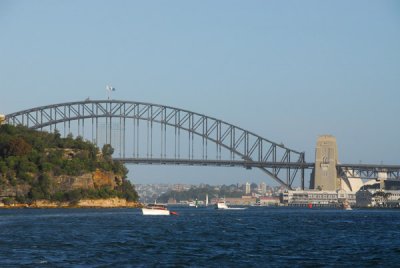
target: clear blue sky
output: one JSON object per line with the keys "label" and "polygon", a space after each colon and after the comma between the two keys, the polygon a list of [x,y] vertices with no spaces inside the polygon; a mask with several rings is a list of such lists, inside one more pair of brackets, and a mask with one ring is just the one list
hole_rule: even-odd
{"label": "clear blue sky", "polygon": [[[339,1],[100,1],[31,1],[1,0],[0,5],[0,113],[5,114],[42,105],[78,100],[107,98],[105,85],[111,83],[116,89],[113,99],[145,101],[179,107],[213,116],[242,127],[269,139],[306,153],[307,161],[313,161],[315,143],[319,134],[331,134],[337,137],[340,161],[348,163],[375,163],[400,164],[400,1]],[[231,183],[250,181],[272,183],[260,172],[234,168],[188,168],[139,166],[130,172],[131,180],[140,183],[150,182]]]}

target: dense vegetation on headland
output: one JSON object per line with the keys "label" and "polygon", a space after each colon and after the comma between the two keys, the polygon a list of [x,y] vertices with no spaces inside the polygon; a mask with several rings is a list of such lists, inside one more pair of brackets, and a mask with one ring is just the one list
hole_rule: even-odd
{"label": "dense vegetation on headland", "polygon": [[[101,151],[93,144],[78,137],[74,138],[70,135],[63,139],[57,130],[53,133],[31,130],[22,126],[0,125],[0,186],[2,203],[13,202],[28,203],[38,200],[43,200],[75,202],[81,199],[95,199],[117,197],[123,198],[129,201],[138,201],[138,196],[134,187],[126,178],[128,171],[123,164],[112,160],[113,148],[109,145],[104,145]],[[68,191],[63,191],[54,184],[54,177],[66,176],[75,177],[96,171],[112,173],[119,178],[117,183],[110,185],[72,189]],[[17,192],[11,195],[7,193],[13,191]]]}

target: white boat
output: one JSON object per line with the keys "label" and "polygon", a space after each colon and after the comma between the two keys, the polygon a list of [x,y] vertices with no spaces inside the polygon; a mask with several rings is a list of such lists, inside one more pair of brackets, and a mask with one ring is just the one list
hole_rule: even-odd
{"label": "white boat", "polygon": [[228,207],[225,202],[226,201],[218,201],[215,206],[216,209],[228,209]]}
{"label": "white boat", "polygon": [[170,212],[166,206],[167,205],[159,204],[149,204],[142,208],[142,211],[143,215],[166,215],[164,216],[171,215],[177,215],[177,213],[175,212]]}
{"label": "white boat", "polygon": [[247,208],[242,208],[234,207],[236,208],[228,207],[227,205],[225,201],[226,200],[222,200],[218,201],[215,205],[216,210],[217,209],[226,210],[243,210]]}
{"label": "white boat", "polygon": [[193,207],[197,208],[198,206],[198,202],[196,198],[196,201],[191,201],[188,203],[189,207]]}

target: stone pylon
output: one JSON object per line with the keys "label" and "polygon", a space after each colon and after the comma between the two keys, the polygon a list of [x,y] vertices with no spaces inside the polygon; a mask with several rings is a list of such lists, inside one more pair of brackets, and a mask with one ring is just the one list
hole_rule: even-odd
{"label": "stone pylon", "polygon": [[338,152],[336,140],[335,136],[327,135],[323,135],[318,138],[316,146],[315,159],[315,166],[313,174],[314,174],[310,187],[311,188],[318,190],[335,191],[340,189],[340,180],[337,175],[337,171],[336,166],[338,162]]}
{"label": "stone pylon", "polygon": [[1,114],[0,115],[0,125],[4,123],[3,122],[5,121],[5,115]]}

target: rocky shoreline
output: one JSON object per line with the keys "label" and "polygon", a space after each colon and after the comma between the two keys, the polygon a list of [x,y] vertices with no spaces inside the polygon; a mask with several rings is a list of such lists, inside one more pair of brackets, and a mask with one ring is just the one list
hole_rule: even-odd
{"label": "rocky shoreline", "polygon": [[124,199],[118,198],[110,198],[108,199],[82,199],[76,203],[64,202],[54,202],[47,200],[37,200],[30,204],[24,203],[16,203],[7,205],[0,202],[0,208],[42,208],[138,208],[142,207],[142,204],[138,202],[134,202],[128,201]]}

